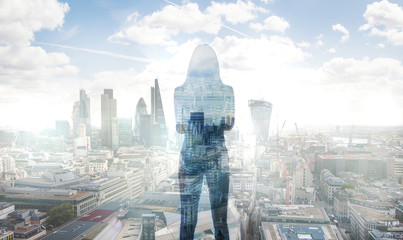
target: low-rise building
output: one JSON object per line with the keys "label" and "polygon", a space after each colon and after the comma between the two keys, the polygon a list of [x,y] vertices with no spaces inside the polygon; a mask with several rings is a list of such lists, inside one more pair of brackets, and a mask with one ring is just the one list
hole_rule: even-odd
{"label": "low-rise building", "polygon": [[403,237],[403,228],[399,229],[397,229],[393,231],[386,232],[375,229],[369,232],[369,239],[372,240],[394,240],[392,239],[401,240]]}
{"label": "low-rise building", "polygon": [[370,178],[379,179],[385,178],[387,173],[387,161],[368,154],[345,154],[339,155],[323,154],[317,156],[317,160],[315,163],[315,170],[316,174],[320,174],[322,170],[327,169],[335,175],[336,175],[340,172],[344,172],[344,171],[362,174],[366,177]]}
{"label": "low-rise building", "polygon": [[253,191],[253,190],[256,185],[256,178],[254,173],[234,173],[236,174],[231,174],[230,184],[230,189],[233,193],[242,192],[249,192]]}
{"label": "low-rise building", "polygon": [[284,205],[272,205],[264,203],[263,206],[261,203],[258,209],[258,225],[262,222],[274,222],[304,224],[329,224],[330,220],[327,215],[323,208],[312,206],[314,205],[292,205],[288,206]]}
{"label": "low-rise building", "polygon": [[7,228],[3,228],[1,229],[0,230],[0,240],[13,240],[14,238],[14,232],[12,231],[7,230]]}
{"label": "low-rise building", "polygon": [[4,219],[7,218],[10,213],[14,212],[15,208],[15,206],[13,204],[5,202],[0,202],[0,219]]}
{"label": "low-rise building", "polygon": [[82,176],[75,175],[71,172],[66,170],[60,169],[55,169],[53,170],[48,170],[44,172],[41,176],[33,176],[26,178],[20,179],[15,181],[15,186],[20,187],[48,188],[49,189],[63,189],[81,183],[88,182],[89,177],[86,175],[80,175]]}
{"label": "low-rise building", "polygon": [[128,169],[120,171],[112,170],[108,170],[107,172],[107,176],[110,177],[122,177],[126,180],[129,190],[130,194],[129,197],[132,198],[136,198],[140,196],[144,191],[144,171],[140,169],[136,168],[137,169]]}
{"label": "low-rise building", "polygon": [[260,228],[260,235],[262,240],[300,240],[304,239],[333,240],[342,240],[343,238],[341,234],[338,230],[336,226],[328,224],[316,225],[318,224],[291,224],[275,223],[263,222]]}
{"label": "low-rise building", "polygon": [[66,150],[65,138],[63,137],[52,137],[44,136],[40,136],[35,138],[35,147],[36,151],[57,152],[65,152]]}
{"label": "low-rise building", "polygon": [[97,200],[97,204],[98,206],[111,201],[118,198],[131,198],[131,193],[126,180],[122,177],[104,177],[89,182],[87,183],[74,186],[71,188],[80,191],[89,192],[93,193]]}
{"label": "low-rise building", "polygon": [[12,203],[18,208],[25,209],[37,209],[41,211],[47,212],[54,207],[58,206],[68,201],[71,204],[76,215],[79,216],[89,211],[94,209],[98,206],[97,199],[92,192],[80,192],[75,190],[53,189],[25,188],[17,187],[7,189],[3,192],[0,193],[0,200]]}
{"label": "low-rise building", "polygon": [[395,227],[399,225],[399,220],[398,220],[391,216],[388,216],[378,211],[352,204],[349,204],[349,210],[350,230],[351,234],[350,235],[352,240],[369,240],[370,236],[369,232],[375,229],[382,231],[387,231],[388,228]]}
{"label": "low-rise building", "polygon": [[344,184],[343,180],[339,178],[334,176],[331,172],[326,169],[321,172],[320,177],[320,187],[322,195],[325,199],[326,201],[331,202],[333,201],[334,193],[335,195],[336,191],[340,190],[343,184]]}
{"label": "low-rise building", "polygon": [[38,238],[43,236],[46,235],[46,230],[43,230],[41,226],[39,225],[26,225],[28,226],[21,227],[14,230],[14,239],[18,240],[20,239],[31,240],[38,239]]}
{"label": "low-rise building", "polygon": [[41,224],[47,217],[48,216],[47,213],[43,212],[40,212],[36,209],[19,209],[10,214],[10,218],[19,220],[23,221],[25,225],[37,224]]}
{"label": "low-rise building", "polygon": [[88,171],[87,169],[88,174],[95,175],[93,174],[100,175],[108,170],[108,161],[105,159],[98,159],[96,160],[92,160],[88,162]]}

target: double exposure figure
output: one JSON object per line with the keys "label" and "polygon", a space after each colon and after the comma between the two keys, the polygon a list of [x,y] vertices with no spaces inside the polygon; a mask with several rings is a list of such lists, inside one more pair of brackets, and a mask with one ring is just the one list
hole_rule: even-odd
{"label": "double exposure figure", "polygon": [[229,182],[228,154],[225,144],[224,131],[231,130],[234,125],[234,96],[232,87],[223,84],[220,78],[218,60],[214,51],[209,45],[199,45],[194,51],[189,66],[186,80],[184,84],[176,88],[174,98],[175,106],[176,128],[177,132],[184,135],[184,140],[180,155],[180,159],[178,176],[180,185],[181,211],[180,239],[193,239],[197,221],[199,203],[203,180],[205,177],[208,185],[215,239],[229,239],[229,233],[227,223],[227,213]]}

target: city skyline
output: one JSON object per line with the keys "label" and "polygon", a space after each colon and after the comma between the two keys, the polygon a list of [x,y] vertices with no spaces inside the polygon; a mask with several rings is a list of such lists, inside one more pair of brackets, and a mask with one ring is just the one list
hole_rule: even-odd
{"label": "city skyline", "polygon": [[[31,130],[54,126],[55,120],[71,120],[71,105],[78,99],[77,93],[79,89],[84,89],[91,100],[91,124],[100,128],[101,120],[100,92],[105,88],[114,89],[119,109],[118,118],[133,116],[138,98],[143,97],[146,102],[150,102],[149,86],[156,77],[159,81],[167,126],[171,132],[174,126],[173,87],[185,82],[187,63],[194,47],[200,43],[209,43],[218,54],[223,82],[233,86],[237,102],[237,118],[236,127],[249,127],[247,99],[262,99],[273,103],[272,126],[285,120],[303,125],[373,125],[382,126],[403,125],[402,81],[403,77],[402,57],[398,54],[403,44],[401,39],[403,23],[399,17],[403,13],[402,4],[397,1],[385,1],[356,2],[344,1],[321,3],[313,0],[303,3],[296,1],[289,3],[278,1],[225,1],[200,3],[173,1],[154,1],[150,3],[123,1],[115,2],[83,1],[46,1],[48,12],[39,7],[39,0],[30,5],[22,1],[2,2],[2,15],[0,38],[2,57],[0,75],[2,94],[0,108],[6,115],[0,122],[0,126]],[[25,14],[32,10],[35,14]]]}

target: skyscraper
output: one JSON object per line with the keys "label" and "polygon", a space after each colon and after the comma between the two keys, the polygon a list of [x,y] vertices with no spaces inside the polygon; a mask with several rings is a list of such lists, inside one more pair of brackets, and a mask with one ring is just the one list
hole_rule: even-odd
{"label": "skyscraper", "polygon": [[268,143],[269,137],[269,131],[270,121],[272,109],[272,104],[269,102],[262,100],[249,100],[248,103],[250,110],[254,133],[256,137],[256,142],[259,143]]}
{"label": "skyscraper", "polygon": [[159,85],[158,83],[158,79],[155,79],[155,83],[154,87],[151,87],[151,118],[152,124],[151,122],[152,130],[152,137],[153,145],[166,146],[167,142],[167,130],[162,102]]}
{"label": "skyscraper", "polygon": [[147,115],[147,106],[143,98],[140,98],[136,106],[135,120],[134,127],[134,131],[136,135],[138,135],[140,134],[140,130],[141,124],[140,126],[141,115]]}
{"label": "skyscraper", "polygon": [[80,92],[79,114],[79,122],[80,124],[84,124],[86,129],[86,136],[91,136],[91,125],[90,106],[90,99],[87,95],[85,91],[86,90],[81,89]]}
{"label": "skyscraper", "polygon": [[73,137],[74,139],[77,135],[78,137],[78,127],[80,123],[80,119],[79,115],[80,109],[80,103],[79,101],[75,101],[73,107],[72,117],[73,123],[72,129],[73,131]]}
{"label": "skyscraper", "polygon": [[132,129],[132,119],[130,118],[119,118],[118,121],[118,131],[119,143],[119,147],[124,146],[131,146],[132,144],[132,136],[133,138]]}
{"label": "skyscraper", "polygon": [[104,146],[112,149],[112,147],[117,145],[117,143],[113,144],[113,140],[118,140],[117,135],[116,137],[118,130],[113,128],[117,128],[117,104],[116,99],[113,98],[113,89],[104,89],[104,93],[101,96],[101,138],[102,146]]}

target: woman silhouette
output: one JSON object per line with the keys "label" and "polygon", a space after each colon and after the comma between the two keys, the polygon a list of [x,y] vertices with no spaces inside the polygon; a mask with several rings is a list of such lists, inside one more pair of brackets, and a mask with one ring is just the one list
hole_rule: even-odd
{"label": "woman silhouette", "polygon": [[203,179],[205,176],[208,184],[211,209],[214,227],[215,239],[229,239],[227,220],[227,213],[229,182],[228,156],[225,144],[224,131],[231,130],[234,124],[234,96],[232,87],[223,84],[220,78],[218,60],[214,51],[209,45],[198,45],[194,51],[189,66],[186,80],[184,84],[176,88],[174,98],[175,106],[176,128],[177,132],[185,135],[181,151],[178,175],[181,195],[181,216],[180,239],[193,239],[195,228],[197,223],[198,207]]}

